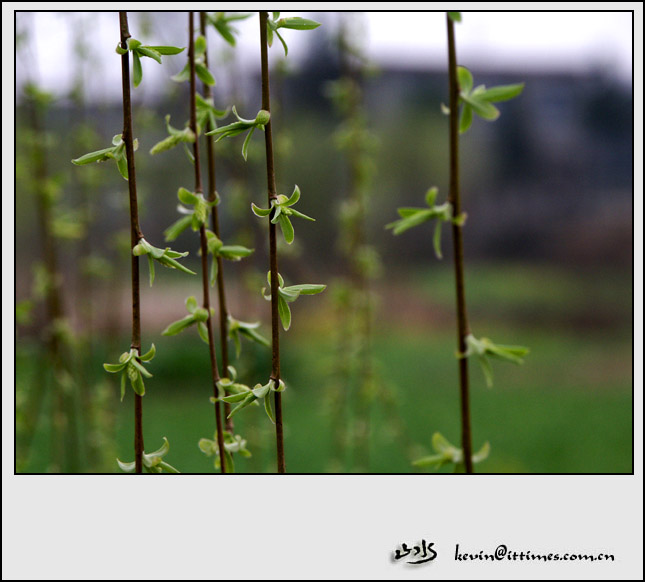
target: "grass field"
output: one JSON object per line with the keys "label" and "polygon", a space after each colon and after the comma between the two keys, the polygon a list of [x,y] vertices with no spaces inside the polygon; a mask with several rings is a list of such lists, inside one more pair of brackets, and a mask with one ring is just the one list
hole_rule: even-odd
{"label": "grass field", "polygon": [[[480,267],[468,271],[473,331],[499,342],[525,344],[532,349],[523,366],[494,362],[495,386],[488,390],[477,362],[471,362],[473,444],[476,449],[489,440],[492,454],[476,470],[487,473],[631,473],[633,452],[631,282],[628,276],[571,273],[518,266]],[[409,280],[407,288],[389,288],[380,292],[380,310],[375,320],[373,352],[378,362],[378,391],[371,404],[368,473],[415,473],[410,461],[431,452],[431,435],[438,430],[455,444],[459,443],[459,409],[449,272],[444,270]],[[332,313],[328,299],[320,302],[306,323],[295,305],[293,329],[282,336],[282,371],[288,389],[283,396],[287,469],[290,473],[352,472],[352,452],[334,450],[329,392],[332,381],[328,370],[335,349],[331,343]],[[149,367],[153,373],[144,402],[144,432],[147,451],[158,448],[166,435],[172,447],[166,459],[183,472],[212,473],[214,462],[196,447],[200,437],[213,438],[214,424],[205,347],[191,330],[177,338],[153,337],[159,353]],[[238,460],[236,470],[245,474],[275,471],[273,426],[261,407],[251,407],[236,417],[236,427],[247,439],[252,458]],[[132,396],[129,390],[123,403],[117,403],[118,380],[110,375],[114,397],[110,407],[116,412],[113,451],[123,460],[132,461]],[[17,459],[20,472],[46,472],[50,447],[46,402],[41,411],[41,421],[29,457]],[[269,351],[245,344],[241,369],[253,370],[246,383],[264,382],[270,363]],[[22,348],[16,359],[18,395],[38,374]],[[102,361],[111,361],[99,344],[95,351],[97,379],[105,379],[100,370]],[[351,421],[351,407],[340,425]]]}

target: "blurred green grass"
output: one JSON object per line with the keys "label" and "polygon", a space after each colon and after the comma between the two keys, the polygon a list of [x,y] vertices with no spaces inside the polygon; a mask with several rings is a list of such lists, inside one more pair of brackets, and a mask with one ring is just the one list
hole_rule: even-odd
{"label": "blurred green grass", "polygon": [[[495,386],[488,390],[477,362],[471,362],[473,444],[476,450],[487,440],[491,445],[491,456],[476,469],[485,473],[630,473],[632,469],[632,354],[630,280],[628,274],[580,273],[519,265],[479,266],[467,272],[474,331],[500,342],[529,345],[531,352],[522,366],[493,361]],[[451,309],[452,282],[448,271],[436,271],[407,279],[407,296],[398,288],[392,301],[381,288],[381,307],[374,323],[373,353],[377,361],[378,392],[371,405],[368,473],[415,473],[410,461],[432,452],[430,444],[433,432],[439,431],[452,442],[459,445],[459,410],[454,325]],[[333,382],[329,372],[335,348],[330,339],[334,322],[329,295],[309,312],[307,306],[295,305],[293,329],[282,335],[282,373],[288,389],[283,396],[287,469],[290,473],[351,472],[350,453],[335,451],[329,395]],[[175,338],[153,338],[159,352],[148,368],[156,375],[148,381],[144,407],[144,434],[147,451],[158,448],[166,435],[172,447],[166,459],[185,473],[212,473],[214,463],[197,448],[199,438],[213,438],[214,420],[206,348],[191,330]],[[252,458],[236,460],[238,473],[262,473],[275,471],[274,428],[261,407],[252,407],[235,416],[237,430],[247,439]],[[116,403],[115,451],[122,460],[133,460],[132,395],[129,389],[124,403]],[[266,381],[270,364],[269,350],[245,344],[240,369],[247,384]],[[47,423],[40,427],[30,458],[20,465],[22,471],[37,472],[47,470]],[[29,359],[17,357],[17,382],[34,373]],[[99,380],[101,362],[110,360],[102,346],[97,346],[94,366]],[[110,376],[116,400],[119,379]]]}

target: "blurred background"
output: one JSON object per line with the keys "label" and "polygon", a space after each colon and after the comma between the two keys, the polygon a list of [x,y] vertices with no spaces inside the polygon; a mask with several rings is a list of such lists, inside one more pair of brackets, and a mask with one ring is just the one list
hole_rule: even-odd
{"label": "blurred background", "polygon": [[[323,23],[313,31],[284,30],[288,59],[278,41],[271,49],[272,122],[279,193],[290,195],[296,183],[303,193],[298,208],[317,222],[294,221],[296,241],[279,247],[280,271],[288,284],[326,283],[325,293],[292,303],[293,325],[281,338],[287,471],[294,473],[412,473],[414,460],[432,453],[431,438],[437,430],[457,446],[460,437],[453,271],[449,228],[442,235],[443,261],[433,256],[431,223],[394,237],[384,226],[397,219],[398,206],[424,206],[425,191],[436,185],[442,203],[448,191],[448,121],[439,107],[448,100],[445,15],[437,12],[377,13],[293,13]],[[503,344],[524,344],[532,349],[523,366],[494,362],[495,385],[489,390],[476,361],[470,366],[474,449],[489,441],[492,453],[476,470],[487,473],[628,473],[632,472],[633,200],[632,13],[465,13],[456,30],[458,62],[472,70],[477,86],[525,82],[522,96],[499,105],[501,116],[494,124],[477,118],[461,140],[461,186],[465,212],[466,294],[473,333]],[[15,214],[16,376],[16,472],[119,472],[115,460],[133,461],[133,392],[119,402],[119,377],[103,372],[103,362],[115,362],[130,343],[129,224],[127,186],[112,163],[76,167],[69,160],[108,146],[122,125],[117,13],[16,12],[16,207]],[[185,315],[184,298],[201,293],[200,279],[158,267],[154,287],[147,285],[147,265],[142,261],[142,324],[144,351],[153,343],[158,347],[144,401],[145,450],[157,450],[165,435],[172,446],[166,460],[184,472],[213,473],[213,461],[196,444],[214,433],[208,351],[193,328],[175,337],[160,336],[164,327]],[[148,150],[166,136],[164,116],[178,129],[188,120],[188,84],[170,80],[186,63],[186,53],[143,62],[143,83],[133,91],[134,132],[140,143],[136,163],[142,230],[153,244],[164,247],[163,232],[177,217],[177,189],[193,187],[192,167],[180,147],[151,157]],[[250,204],[266,205],[264,136],[256,131],[245,163],[241,155],[242,137],[217,143],[217,178],[222,240],[256,249],[251,258],[224,265],[231,314],[242,321],[261,321],[261,333],[270,337],[269,305],[260,294],[268,268],[266,224],[250,212]],[[216,78],[215,105],[252,119],[260,108],[259,35],[256,13],[236,23],[238,44],[233,48],[211,27],[208,32],[210,68]],[[246,439],[252,456],[235,460],[238,473],[274,472],[274,428],[261,408],[250,407],[235,417],[235,431]],[[187,13],[133,13],[129,13],[131,35],[146,44],[187,46]],[[270,349],[247,341],[234,365],[245,384],[265,383],[270,371]],[[198,238],[188,230],[171,247],[189,253],[184,264],[198,271]]]}

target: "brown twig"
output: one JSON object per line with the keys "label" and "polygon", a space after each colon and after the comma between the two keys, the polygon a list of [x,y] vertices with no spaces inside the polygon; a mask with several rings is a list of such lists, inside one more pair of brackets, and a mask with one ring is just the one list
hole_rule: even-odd
{"label": "brown twig", "polygon": [[[448,14],[447,17],[450,97],[450,185],[449,200],[453,208],[453,216],[461,216],[461,204],[459,182],[458,116],[459,96],[459,86],[457,74],[457,64],[453,21]],[[452,226],[453,242],[453,255],[456,283],[457,323],[458,339],[458,350],[461,355],[467,351],[466,338],[469,333],[465,294],[463,245],[462,226],[453,222]],[[470,419],[468,364],[468,358],[462,357],[458,361],[459,369],[462,436],[462,446],[466,473],[473,473],[472,452],[472,443]]]}
{"label": "brown twig", "polygon": [[[280,365],[279,332],[280,321],[278,309],[278,289],[279,285],[278,270],[278,262],[276,238],[276,225],[270,220],[269,227],[269,244],[271,287],[271,315],[272,337],[272,371],[271,378],[275,383],[277,389],[280,381]],[[270,96],[267,33],[267,26],[268,12],[260,11],[260,18],[261,60],[262,78],[262,109],[270,113]],[[270,120],[265,126],[265,140],[268,196],[268,204],[270,208],[273,200],[277,198],[272,135],[272,121]],[[281,392],[275,391],[276,446],[277,450],[277,469],[279,473],[285,473],[284,439],[283,430]],[[274,209],[269,217],[273,219]]]}
{"label": "brown twig", "polygon": [[[208,312],[208,317],[205,323],[208,331],[210,363],[213,383],[213,394],[215,401],[215,414],[217,438],[220,460],[221,473],[226,473],[224,445],[220,403],[217,384],[220,380],[214,343],[210,305],[210,297],[208,269],[208,254],[206,228],[202,223],[200,227],[200,239],[203,297],[203,308]],[[201,178],[198,135],[196,117],[196,83],[194,49],[194,23],[192,10],[189,14],[189,52],[190,74],[190,127],[196,137],[193,146],[195,182],[195,194],[202,194],[203,190]]]}
{"label": "brown twig", "polygon": [[[124,122],[122,138],[125,144],[127,163],[130,210],[131,240],[131,248],[134,248],[142,237],[139,224],[136,181],[134,157],[129,60],[127,41],[130,37],[127,16],[127,12],[119,12],[121,48],[127,51],[121,56],[122,69],[123,114]],[[132,322],[132,332],[131,347],[141,354],[140,292],[139,281],[139,258],[131,253]],[[144,445],[142,423],[142,396],[135,394],[135,435],[134,439],[135,457],[135,473],[142,473],[142,458],[144,450]]]}

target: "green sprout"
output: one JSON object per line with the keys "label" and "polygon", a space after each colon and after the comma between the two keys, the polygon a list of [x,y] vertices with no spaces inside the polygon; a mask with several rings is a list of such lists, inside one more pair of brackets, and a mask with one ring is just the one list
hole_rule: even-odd
{"label": "green sprout", "polygon": [[[206,41],[205,37],[200,35],[195,39],[194,48],[194,66],[196,76],[204,83],[210,86],[216,85],[215,80],[212,74],[208,69],[205,63],[206,45]],[[190,58],[184,68],[178,73],[170,78],[176,82],[182,82],[190,80]]]}
{"label": "green sprout", "polygon": [[243,143],[242,154],[246,161],[248,152],[248,147],[251,137],[257,127],[264,131],[265,125],[270,121],[270,113],[265,110],[260,110],[257,114],[255,120],[242,119],[238,114],[234,105],[231,110],[238,120],[228,125],[209,131],[204,135],[218,135],[216,142],[225,137],[234,137],[246,131],[249,131]]}
{"label": "green sprout", "polygon": [[[185,188],[180,187],[177,194],[179,201],[186,206],[178,205],[177,208],[178,212],[185,215],[174,223],[164,231],[165,240],[168,242],[174,241],[180,234],[190,226],[195,233],[208,221],[208,213],[211,208],[219,203],[219,196],[213,201],[207,201],[204,197],[202,193],[191,192]],[[192,206],[192,209],[185,207]]]}
{"label": "green sprout", "polygon": [[119,43],[116,48],[116,52],[120,55],[124,55],[129,49],[132,53],[133,57],[133,80],[135,88],[141,83],[142,77],[141,57],[149,57],[161,64],[162,62],[162,55],[173,55],[181,53],[186,47],[181,48],[172,46],[152,46],[144,45],[139,41],[130,37],[127,42],[128,49],[123,49]]}
{"label": "green sprout", "polygon": [[489,356],[495,358],[504,359],[519,365],[523,363],[523,357],[529,353],[529,348],[521,346],[507,345],[497,345],[487,338],[476,339],[471,333],[465,339],[467,347],[466,352],[462,354],[457,354],[459,358],[463,358],[473,355],[477,356],[486,379],[487,386],[492,388],[493,382],[492,368],[488,358]]}
{"label": "green sprout", "polygon": [[[235,392],[228,396],[220,396],[219,400],[229,403],[239,403],[230,413],[227,418],[231,418],[235,413],[259,400],[263,400],[266,412],[272,423],[276,423],[269,396],[271,392],[282,392],[287,388],[281,379],[276,387],[276,381],[271,378],[265,385],[257,384],[251,389],[244,385],[234,383],[231,379],[227,382],[221,381],[216,385],[223,390]],[[215,401],[212,397],[210,401]]]}
{"label": "green sprout", "polygon": [[156,144],[151,148],[149,154],[154,155],[169,150],[173,148],[180,143],[193,143],[195,140],[195,133],[188,127],[186,127],[182,130],[178,130],[170,125],[170,115],[166,115],[165,120],[166,126],[169,136]]}
{"label": "green sprout", "polygon": [[234,261],[239,261],[243,258],[248,256],[253,253],[254,249],[250,249],[240,245],[225,245],[212,231],[208,230],[206,232],[208,252],[214,256],[214,260],[211,262],[210,279],[211,285],[215,284],[218,266],[217,258],[220,257],[227,260]]}
{"label": "green sprout", "polygon": [[228,314],[227,321],[228,337],[233,341],[236,351],[236,357],[239,358],[241,351],[241,335],[264,346],[270,346],[270,341],[255,330],[260,326],[260,322],[249,323],[238,320]]}
{"label": "green sprout", "polygon": [[[278,273],[279,286],[278,287],[278,310],[282,325],[285,331],[289,330],[291,323],[291,312],[288,303],[294,302],[300,295],[311,295],[321,293],[326,287],[326,285],[320,284],[304,284],[289,286],[285,287],[283,277]],[[271,301],[271,275],[269,271],[267,278],[269,286],[268,291],[266,295],[267,288],[262,288],[262,294],[267,301]]]}
{"label": "green sprout", "polygon": [[[432,445],[437,454],[424,457],[413,462],[413,466],[421,468],[432,467],[439,469],[446,464],[454,463],[457,467],[464,463],[463,450],[453,445],[442,435],[438,432],[435,432],[432,438]],[[484,460],[488,457],[490,450],[490,443],[486,441],[479,451],[471,456],[474,464]]]}
{"label": "green sprout", "polygon": [[435,201],[439,190],[435,187],[431,187],[426,194],[426,202],[430,209],[416,208],[399,208],[398,212],[401,217],[399,220],[390,223],[385,227],[393,229],[393,234],[397,235],[402,233],[429,220],[436,219],[436,223],[433,240],[435,253],[438,259],[442,259],[441,244],[441,226],[443,222],[450,222],[461,227],[465,222],[467,216],[463,213],[458,217],[453,217],[453,209],[450,202],[446,202],[440,205],[435,205]]}
{"label": "green sprout", "polygon": [[[224,447],[224,453],[225,457],[224,461],[226,473],[235,473],[233,457],[233,453],[238,453],[242,456],[247,458],[252,456],[250,451],[246,447],[248,442],[239,435],[235,435],[228,431],[223,431]],[[198,445],[200,450],[208,456],[215,456],[214,465],[216,470],[221,469],[221,460],[219,456],[219,447],[217,441],[217,433],[215,433],[213,440],[204,438],[200,439]]]}
{"label": "green sprout", "polygon": [[[85,165],[102,162],[111,159],[115,160],[118,170],[124,179],[128,181],[128,171],[125,147],[125,143],[122,138],[122,134],[118,134],[113,137],[112,142],[113,146],[111,147],[89,153],[72,160],[72,163],[76,165]],[[138,139],[133,140],[133,148],[135,152],[138,148]]]}
{"label": "green sprout", "polygon": [[[142,456],[142,460],[143,466],[148,473],[154,473],[158,474],[164,472],[175,474],[181,473],[174,467],[162,460],[165,455],[169,452],[169,443],[166,437],[163,437],[164,443],[158,450],[147,454],[144,452]],[[117,462],[122,471],[129,473],[133,473],[135,470],[135,461],[127,463],[117,459]]]}
{"label": "green sprout", "polygon": [[168,247],[165,249],[155,247],[149,243],[142,237],[132,250],[132,254],[135,256],[147,255],[149,264],[150,276],[150,287],[153,283],[155,274],[154,264],[154,260],[169,268],[176,269],[194,275],[195,273],[178,262],[176,259],[187,256],[190,253],[186,252],[182,253],[172,250]]}
{"label": "green sprout", "polygon": [[201,338],[208,344],[208,331],[205,323],[208,319],[208,311],[204,308],[198,306],[195,296],[191,296],[186,299],[185,304],[189,314],[183,318],[168,325],[161,334],[165,336],[171,336],[176,335],[183,331],[192,325],[196,324]]}
{"label": "green sprout", "polygon": [[255,215],[259,217],[267,217],[274,211],[271,221],[274,224],[279,223],[285,240],[290,245],[294,239],[294,230],[289,217],[294,216],[311,221],[315,221],[315,219],[310,217],[291,208],[300,198],[300,188],[296,185],[292,194],[288,199],[286,195],[279,195],[275,198],[271,200],[271,207],[267,209],[261,208],[252,203],[252,210]]}
{"label": "green sprout", "polygon": [[145,354],[140,356],[135,348],[131,348],[129,352],[124,352],[120,357],[118,363],[114,364],[104,363],[103,366],[106,371],[112,373],[122,372],[120,390],[120,397],[122,402],[125,394],[126,384],[126,378],[130,380],[134,392],[140,396],[145,395],[145,389],[143,377],[149,378],[153,376],[140,362],[151,361],[155,355],[156,349],[153,343],[151,349]]}
{"label": "green sprout", "polygon": [[272,12],[273,18],[267,18],[267,43],[270,48],[273,43],[273,36],[275,34],[283,45],[285,56],[286,57],[288,53],[288,48],[286,43],[278,31],[281,28],[296,30],[309,30],[314,29],[320,26],[320,23],[312,20],[299,17],[279,18],[280,12]]}
{"label": "green sprout", "polygon": [[214,27],[224,39],[228,43],[232,46],[236,46],[236,40],[234,34],[238,34],[238,30],[231,26],[230,23],[236,21],[246,19],[251,16],[251,13],[245,14],[235,14],[229,15],[224,12],[216,12],[213,14],[207,14],[207,21],[214,26]]}
{"label": "green sprout", "polygon": [[524,87],[524,83],[499,86],[488,89],[483,84],[473,88],[473,76],[466,67],[460,66],[456,69],[460,89],[459,98],[463,105],[459,122],[459,132],[464,133],[469,129],[472,123],[474,112],[485,120],[494,121],[499,117],[500,112],[492,103],[512,99],[521,93]]}

